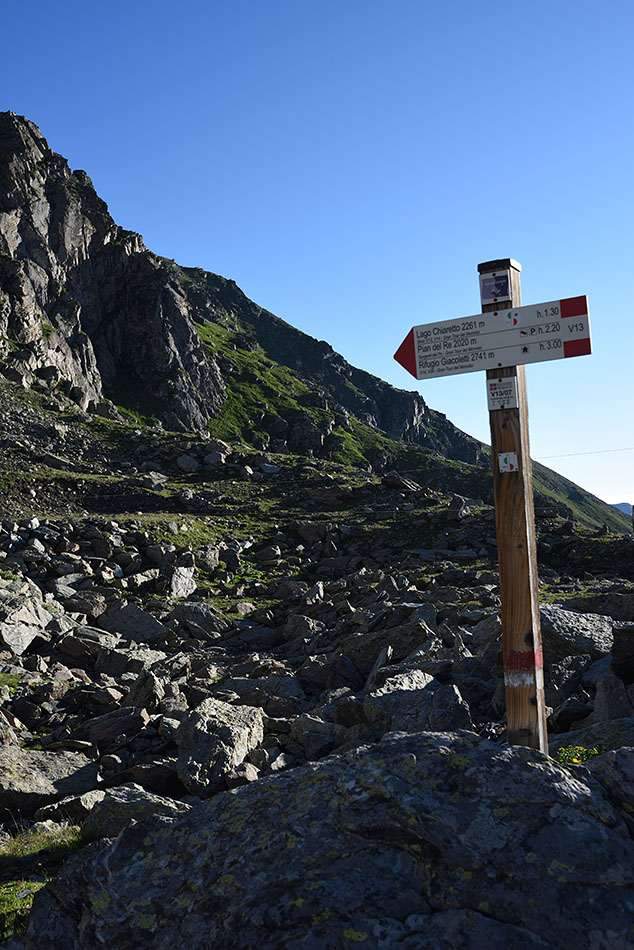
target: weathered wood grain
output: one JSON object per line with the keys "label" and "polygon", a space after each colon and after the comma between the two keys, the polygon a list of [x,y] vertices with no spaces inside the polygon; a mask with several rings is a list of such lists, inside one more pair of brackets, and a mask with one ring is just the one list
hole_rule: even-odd
{"label": "weathered wood grain", "polygon": [[[494,491],[502,613],[504,672],[509,744],[527,746],[548,752],[545,710],[534,511],[529,441],[525,367],[502,367],[487,372],[487,379],[515,376],[517,382],[518,408],[490,411],[490,418]],[[479,273],[494,273],[498,270],[511,268],[511,306],[521,307],[520,266],[512,260],[499,260],[478,265]],[[517,452],[519,471],[500,473],[498,455],[507,452]],[[484,306],[485,312],[499,309],[499,303]]]}

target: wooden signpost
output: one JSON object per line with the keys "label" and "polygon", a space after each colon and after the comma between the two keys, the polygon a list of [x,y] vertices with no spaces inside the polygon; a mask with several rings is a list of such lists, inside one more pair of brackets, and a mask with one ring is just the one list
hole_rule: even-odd
{"label": "wooden signpost", "polygon": [[477,315],[413,327],[399,348],[394,358],[418,379],[486,369],[502,613],[504,673],[509,744],[532,747],[548,753],[546,725],[531,464],[529,448],[525,363],[589,354],[591,346],[587,300],[585,296],[563,299],[529,307],[521,307],[520,276],[521,266],[510,258],[479,264],[482,312]]}

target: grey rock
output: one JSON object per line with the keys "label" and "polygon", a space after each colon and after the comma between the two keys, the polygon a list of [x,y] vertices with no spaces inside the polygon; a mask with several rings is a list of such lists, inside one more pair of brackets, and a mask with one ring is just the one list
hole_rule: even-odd
{"label": "grey rock", "polygon": [[13,580],[0,578],[0,647],[4,646],[17,656],[23,654],[38,635],[48,639],[44,632],[47,625],[52,619],[52,615],[43,607],[42,595],[38,587],[28,579]]}
{"label": "grey rock", "polygon": [[437,640],[432,631],[423,620],[408,622],[386,630],[374,630],[370,632],[362,628],[355,634],[348,636],[342,646],[342,653],[360,669],[369,672],[387,643],[392,647],[394,661],[403,660],[416,649]]}
{"label": "grey rock", "polygon": [[224,464],[227,458],[227,452],[213,451],[206,454],[203,459],[204,468],[212,468]]}
{"label": "grey rock", "polygon": [[29,815],[38,808],[64,796],[81,794],[94,788],[97,783],[97,765],[80,754],[65,751],[55,752],[33,751],[10,745],[1,745],[0,750],[0,811]]}
{"label": "grey rock", "polygon": [[125,829],[116,841],[80,853],[66,864],[59,877],[36,894],[27,934],[27,950],[87,950],[98,945],[145,949],[150,931],[154,950],[185,944],[189,950],[207,950],[209,946],[277,950],[283,947],[332,949],[356,943],[377,950],[398,945],[414,950],[472,950],[492,946],[540,950],[572,950],[591,945],[598,950],[631,946],[631,909],[634,898],[634,843],[629,839],[619,805],[589,772],[573,772],[528,749],[498,747],[471,734],[390,735],[378,744],[271,777],[206,801],[175,822],[155,817]]}
{"label": "grey rock", "polygon": [[67,821],[76,825],[81,824],[90,812],[105,796],[105,791],[98,789],[83,793],[82,795],[67,796],[54,803],[42,807],[37,810],[34,817],[39,821],[51,820],[57,822]]}
{"label": "grey rock", "polygon": [[623,681],[611,673],[605,673],[597,679],[594,709],[588,719],[578,724],[578,728],[584,728],[595,723],[630,717],[634,717],[634,711]]}
{"label": "grey rock", "polygon": [[149,723],[149,715],[145,709],[140,709],[123,706],[103,715],[86,721],[81,727],[81,731],[90,741],[100,744],[116,743],[116,745],[123,745],[135,737]]}
{"label": "grey rock", "polygon": [[210,544],[203,546],[195,551],[195,560],[198,567],[210,572],[214,571],[218,567],[220,558],[220,546]]}
{"label": "grey rock", "polygon": [[192,792],[204,797],[224,787],[223,776],[243,762],[247,754],[263,740],[263,718],[261,709],[245,706],[233,706],[228,703],[209,698],[196,707],[181,724],[175,736],[180,752],[177,762],[177,774],[185,786]]}
{"label": "grey rock", "polygon": [[305,713],[294,718],[291,723],[290,735],[302,748],[307,759],[313,761],[319,759],[328,754],[337,746],[341,745],[346,740],[347,730],[344,726],[337,723],[325,721],[312,713]]}
{"label": "grey rock", "polygon": [[104,673],[115,678],[119,677],[126,673],[138,673],[146,669],[150,669],[168,659],[166,653],[140,645],[130,647],[121,647],[110,649],[102,649],[98,655],[95,664],[95,672]]}
{"label": "grey rock", "polygon": [[549,665],[568,656],[580,654],[589,654],[594,660],[611,650],[613,639],[611,618],[594,614],[576,612],[552,605],[542,605],[540,609],[544,664]]}
{"label": "grey rock", "polygon": [[194,578],[195,571],[195,567],[180,566],[174,566],[167,569],[163,575],[163,590],[166,596],[173,598],[185,598],[191,595],[197,589],[197,584]]}
{"label": "grey rock", "polygon": [[95,658],[102,649],[110,649],[115,648],[120,639],[118,634],[107,633],[97,628],[86,626],[77,626],[69,633],[61,638],[58,643],[58,649],[66,656],[73,660]]}
{"label": "grey rock", "polygon": [[116,837],[131,821],[137,821],[148,816],[159,815],[170,818],[176,818],[190,811],[192,806],[153,793],[134,783],[129,783],[112,788],[100,793],[101,798],[89,812],[82,824],[82,834],[88,838]]}
{"label": "grey rock", "polygon": [[65,609],[77,613],[86,614],[87,616],[96,617],[105,612],[107,608],[107,604],[106,597],[101,593],[94,591],[87,590],[74,592],[72,596],[64,600],[63,603]]}
{"label": "grey rock", "polygon": [[612,662],[612,655],[608,654],[596,660],[584,669],[581,680],[582,686],[588,689],[596,689],[598,681],[601,676],[611,672]]}
{"label": "grey rock", "polygon": [[165,695],[165,680],[157,676],[151,670],[144,670],[138,676],[136,680],[131,687],[123,702],[124,706],[141,707],[153,712],[158,709],[161,701]]}
{"label": "grey rock", "polygon": [[591,661],[590,654],[580,654],[568,657],[548,665],[548,670],[544,685],[546,705],[554,707],[562,703],[576,691],[587,668]]}
{"label": "grey rock", "polygon": [[200,470],[201,466],[197,458],[189,454],[185,453],[177,458],[176,463],[180,470],[186,473],[194,473]]}
{"label": "grey rock", "polygon": [[613,591],[586,596],[572,597],[566,602],[575,609],[600,614],[607,615],[616,620],[631,621],[634,616],[634,591]]}
{"label": "grey rock", "polygon": [[454,684],[441,684],[431,676],[419,670],[412,670],[389,678],[381,688],[370,693],[364,700],[363,709],[368,723],[383,732],[392,731],[416,732],[427,731],[437,731],[441,729],[472,729],[472,724],[469,709]]}
{"label": "grey rock", "polygon": [[9,745],[18,746],[18,739],[10,723],[9,718],[15,722],[15,717],[9,711],[5,716],[5,712],[0,708],[0,746]]}
{"label": "grey rock", "polygon": [[124,601],[110,606],[106,613],[100,615],[97,621],[99,627],[108,632],[118,634],[125,639],[140,643],[151,643],[165,636],[167,632],[167,628],[151,614],[135,604]]}
{"label": "grey rock", "polygon": [[634,747],[608,751],[602,755],[592,758],[583,765],[599,780],[606,790],[610,799],[620,811],[629,829],[630,835],[634,838]]}
{"label": "grey rock", "polygon": [[175,550],[175,546],[170,544],[163,543],[149,544],[145,550],[145,556],[155,564],[160,566],[170,558]]}
{"label": "grey rock", "polygon": [[179,603],[172,611],[170,617],[176,620],[188,629],[193,636],[205,639],[210,635],[218,634],[230,628],[230,624],[225,620],[219,612],[208,603],[204,602]]}
{"label": "grey rock", "polygon": [[289,617],[281,632],[285,640],[292,640],[299,637],[314,637],[318,634],[323,632],[326,628],[325,624],[315,619],[304,616],[298,613],[292,612]]}

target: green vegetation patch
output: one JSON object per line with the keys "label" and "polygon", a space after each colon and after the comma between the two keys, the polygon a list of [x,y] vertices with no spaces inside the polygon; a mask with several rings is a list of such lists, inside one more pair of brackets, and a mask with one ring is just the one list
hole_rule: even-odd
{"label": "green vegetation patch", "polygon": [[0,687],[4,686],[7,687],[12,694],[16,692],[21,682],[19,674],[0,673]]}
{"label": "green vegetation patch", "polygon": [[83,845],[79,827],[73,826],[61,826],[52,830],[40,829],[26,831],[0,842],[0,939],[5,939],[26,929],[34,894],[49,881],[69,854]]}
{"label": "green vegetation patch", "polygon": [[267,436],[265,429],[258,425],[265,413],[280,415],[285,418],[291,413],[302,410],[309,413],[318,422],[323,410],[303,407],[301,403],[302,396],[309,392],[309,387],[290,369],[269,359],[259,345],[254,344],[245,345],[244,336],[215,323],[204,321],[195,324],[205,347],[214,358],[225,358],[235,367],[232,373],[224,374],[227,385],[226,399],[218,415],[209,425],[210,432],[215,437],[234,443],[244,442],[253,445]]}
{"label": "green vegetation patch", "polygon": [[555,759],[561,764],[565,765],[582,763],[598,755],[604,754],[607,750],[605,746],[598,746],[590,748],[571,745],[562,747],[555,753]]}

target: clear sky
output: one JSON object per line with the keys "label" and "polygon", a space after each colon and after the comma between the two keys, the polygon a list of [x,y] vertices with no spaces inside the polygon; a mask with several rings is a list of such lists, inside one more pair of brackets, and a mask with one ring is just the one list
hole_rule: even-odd
{"label": "clear sky", "polygon": [[52,148],[89,173],[117,223],[143,234],[147,247],[184,265],[198,266],[234,279],[251,298],[295,326],[330,343],[351,362],[404,389],[414,389],[461,428],[488,443],[489,434],[484,372],[417,383],[392,358],[410,326],[479,312],[477,263],[506,256],[521,262],[523,304],[589,294],[594,355],[528,366],[531,454],[609,502],[634,501],[634,335],[631,303],[634,206],[633,170],[634,4],[629,0],[537,0],[513,4],[480,0],[234,0],[112,0],[107,5],[75,0],[33,1],[3,7],[0,109],[26,115],[40,127]]}

